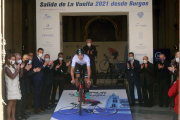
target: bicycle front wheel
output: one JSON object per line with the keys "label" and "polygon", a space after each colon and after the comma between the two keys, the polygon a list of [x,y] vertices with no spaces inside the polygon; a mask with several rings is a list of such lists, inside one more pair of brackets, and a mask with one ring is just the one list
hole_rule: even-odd
{"label": "bicycle front wheel", "polygon": [[93,112],[94,114],[101,115],[112,115],[117,113],[119,111],[117,109],[113,108],[100,108],[99,106],[95,106]]}
{"label": "bicycle front wheel", "polygon": [[75,114],[79,112],[79,111],[78,107],[74,106],[66,106],[68,107],[64,107],[59,110],[59,113],[64,114],[68,114],[66,115],[71,114]]}
{"label": "bicycle front wheel", "polygon": [[80,97],[79,100],[80,100],[79,103],[79,115],[81,115],[81,110],[82,98],[82,88],[80,88],[79,97]]}

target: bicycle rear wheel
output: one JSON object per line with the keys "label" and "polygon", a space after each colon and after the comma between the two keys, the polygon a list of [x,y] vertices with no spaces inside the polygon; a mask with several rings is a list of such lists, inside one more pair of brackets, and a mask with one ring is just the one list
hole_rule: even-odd
{"label": "bicycle rear wheel", "polygon": [[101,115],[112,115],[117,113],[119,111],[117,109],[113,108],[100,108],[99,106],[95,106],[93,112],[94,114]]}
{"label": "bicycle rear wheel", "polygon": [[80,97],[79,101],[80,99],[79,104],[79,115],[81,115],[81,111],[82,99],[82,88],[80,88],[79,97]]}
{"label": "bicycle rear wheel", "polygon": [[107,59],[102,60],[99,64],[99,68],[103,71],[107,71],[108,67],[109,67],[109,63]]}
{"label": "bicycle rear wheel", "polygon": [[71,114],[75,114],[79,112],[79,110],[77,106],[66,106],[68,107],[64,107],[59,110],[59,113],[68,115]]}

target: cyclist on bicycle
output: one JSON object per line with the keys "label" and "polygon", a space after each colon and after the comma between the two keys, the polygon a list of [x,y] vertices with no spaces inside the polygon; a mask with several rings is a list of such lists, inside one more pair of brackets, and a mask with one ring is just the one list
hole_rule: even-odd
{"label": "cyclist on bicycle", "polygon": [[[80,83],[78,80],[78,77],[80,77],[80,73],[83,71],[84,78],[85,82],[85,85],[86,89],[84,89],[86,93],[86,98],[88,99],[90,98],[89,89],[91,83],[90,78],[91,73],[89,72],[91,72],[90,65],[90,61],[89,57],[85,54],[84,55],[84,50],[82,49],[78,49],[72,60],[71,71],[71,75],[72,79],[71,83],[75,84],[73,83],[75,83],[77,90],[77,92],[75,96],[78,97],[79,93],[79,89]],[[76,79],[74,79],[74,72],[76,75]]]}
{"label": "cyclist on bicycle", "polygon": [[108,53],[114,57],[113,59],[115,59],[113,60],[117,59],[118,53],[119,52],[115,49],[109,47],[108,50],[107,55]]}

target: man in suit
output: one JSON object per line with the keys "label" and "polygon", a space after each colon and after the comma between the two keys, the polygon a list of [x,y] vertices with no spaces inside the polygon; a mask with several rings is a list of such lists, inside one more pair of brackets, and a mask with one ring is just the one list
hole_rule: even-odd
{"label": "man in suit", "polygon": [[168,93],[170,82],[170,76],[169,72],[168,67],[170,67],[170,64],[167,60],[166,62],[166,58],[164,54],[161,54],[160,57],[160,61],[157,63],[156,68],[157,75],[157,79],[159,90],[159,107],[163,107],[163,105],[164,103],[167,108],[169,105],[169,100]]}
{"label": "man in suit", "polygon": [[139,105],[142,106],[142,96],[140,84],[140,76],[138,72],[140,68],[139,61],[134,59],[134,54],[135,53],[131,52],[129,54],[129,62],[128,60],[126,69],[127,75],[127,80],[129,85],[130,97],[131,100],[129,101],[131,101],[130,106],[134,106],[135,104],[134,88],[134,84],[135,85],[137,89],[138,97]]}
{"label": "man in suit", "polygon": [[33,80],[34,94],[35,111],[36,115],[37,114],[40,112],[44,112],[44,109],[40,108],[42,107],[41,104],[41,100],[40,100],[42,96],[41,94],[43,85],[44,73],[44,69],[48,63],[50,61],[45,61],[41,58],[43,54],[44,50],[41,48],[39,48],[37,52],[37,56],[33,58],[32,65],[33,69],[36,68],[41,68],[41,71],[35,74],[32,79]]}
{"label": "man in suit", "polygon": [[172,66],[167,68],[170,70],[168,71],[171,71],[173,75],[173,82],[171,83],[173,83],[179,78],[177,78],[179,71],[179,52],[178,50],[175,54],[175,57],[172,61]]}
{"label": "man in suit", "polygon": [[[139,72],[141,75],[141,83],[143,95],[144,105],[146,107],[153,107],[153,91],[154,77],[153,79],[154,75],[154,65],[148,61],[148,57],[146,56],[144,56],[143,59],[143,63],[141,64],[141,68]],[[147,93],[147,92],[149,93],[149,98]]]}
{"label": "man in suit", "polygon": [[[49,101],[51,93],[53,82],[53,65],[54,65],[53,61],[51,62],[49,62],[47,66],[46,66],[44,70],[45,76],[43,84],[43,90],[42,95],[43,93],[42,102],[43,105],[42,105],[44,109],[50,109],[49,105]],[[44,60],[46,61],[50,61],[50,56],[51,55],[47,54],[44,56]]]}
{"label": "man in suit", "polygon": [[93,87],[97,87],[96,81],[97,83],[96,69],[95,57],[97,56],[97,51],[95,46],[93,45],[92,44],[92,40],[91,39],[87,39],[86,42],[87,45],[83,47],[84,52],[85,50],[85,54],[87,54],[89,56],[90,60],[91,68],[92,72],[91,76],[92,74],[93,82]]}

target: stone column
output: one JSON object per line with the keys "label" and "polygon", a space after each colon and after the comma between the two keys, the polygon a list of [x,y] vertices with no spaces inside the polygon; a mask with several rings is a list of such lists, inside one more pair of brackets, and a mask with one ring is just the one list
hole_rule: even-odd
{"label": "stone column", "polygon": [[36,2],[35,0],[29,0],[28,4],[27,5],[27,25],[28,29],[27,34],[27,51],[29,52],[33,52],[35,56],[36,52],[36,8],[35,3],[36,5],[35,1]]}
{"label": "stone column", "polygon": [[12,48],[13,44],[12,46],[12,39],[13,41],[12,36],[12,9],[13,3],[12,5],[12,0],[5,0],[5,38],[7,43],[6,48],[8,54]]}
{"label": "stone column", "polygon": [[17,52],[21,54],[22,54],[22,0],[12,0],[13,4],[12,9],[12,32],[13,30],[12,37],[12,48],[16,50],[14,51]]}

